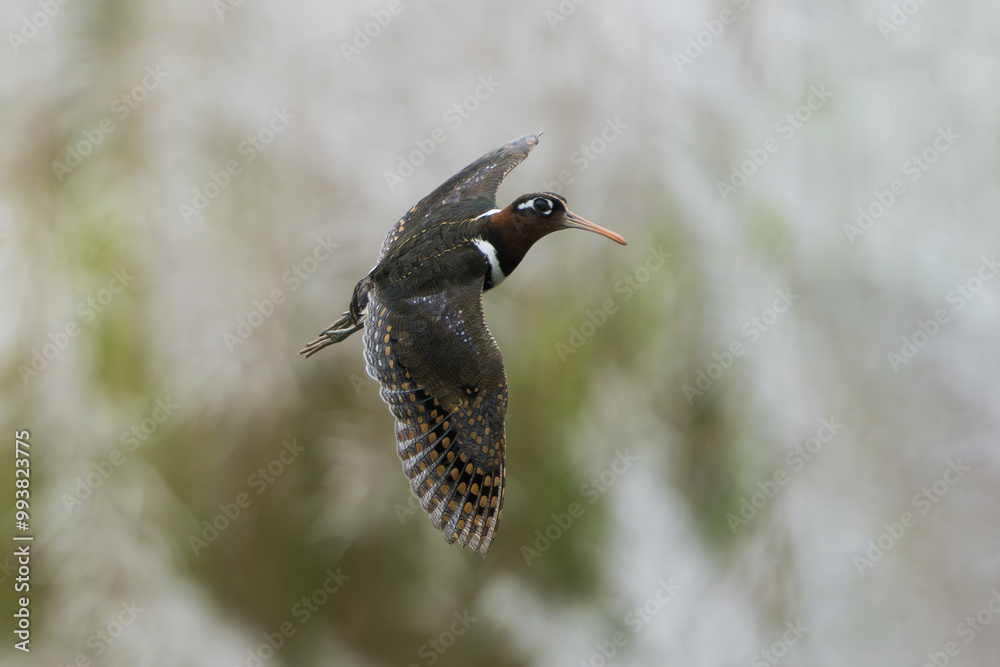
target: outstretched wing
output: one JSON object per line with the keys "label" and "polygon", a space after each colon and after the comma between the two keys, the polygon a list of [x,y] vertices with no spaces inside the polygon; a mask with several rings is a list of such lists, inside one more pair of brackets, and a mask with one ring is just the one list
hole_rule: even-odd
{"label": "outstretched wing", "polygon": [[444,533],[446,540],[486,555],[496,531],[503,500],[507,389],[502,356],[486,325],[482,307],[482,278],[476,283],[447,287],[431,295],[403,298],[385,298],[376,290],[371,292],[365,324],[365,355],[368,372],[381,383],[381,395],[396,419],[397,450],[413,491],[435,526]]}
{"label": "outstretched wing", "polygon": [[463,169],[419,202],[399,220],[386,237],[381,250],[380,261],[390,254],[397,242],[404,236],[440,218],[439,213],[452,206],[463,209],[459,216],[444,214],[444,220],[462,220],[472,218],[495,207],[496,193],[505,176],[524,159],[536,144],[541,133],[536,133],[518,138],[486,154]]}

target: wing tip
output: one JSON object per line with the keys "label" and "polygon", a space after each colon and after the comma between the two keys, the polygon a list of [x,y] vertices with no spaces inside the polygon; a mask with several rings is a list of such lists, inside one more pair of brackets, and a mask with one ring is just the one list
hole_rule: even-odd
{"label": "wing tip", "polygon": [[538,144],[540,136],[543,134],[543,131],[538,131],[538,132],[527,134],[514,140],[512,144],[523,142],[528,144],[528,146],[532,148]]}

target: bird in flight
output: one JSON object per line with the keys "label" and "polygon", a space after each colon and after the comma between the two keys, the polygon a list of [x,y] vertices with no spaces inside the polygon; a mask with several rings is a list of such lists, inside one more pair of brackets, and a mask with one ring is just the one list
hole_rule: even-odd
{"label": "bird in flight", "polygon": [[626,239],[569,211],[563,196],[547,192],[522,195],[503,209],[496,207],[496,192],[505,177],[537,144],[540,133],[520,137],[482,156],[445,182],[406,213],[385,237],[377,265],[357,283],[347,312],[299,352],[307,357],[364,329],[364,354],[368,373],[381,384],[380,394],[394,417],[398,452],[413,493],[444,538],[485,556],[495,536],[503,502],[505,467],[505,417],[508,393],[502,355],[485,321],[481,296],[511,274],[534,243],[547,234],[564,228],[592,231],[625,246]]}

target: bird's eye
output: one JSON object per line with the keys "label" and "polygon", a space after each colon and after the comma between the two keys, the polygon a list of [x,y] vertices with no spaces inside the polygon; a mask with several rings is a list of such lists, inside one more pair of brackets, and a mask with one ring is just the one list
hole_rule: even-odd
{"label": "bird's eye", "polygon": [[549,213],[552,209],[552,205],[550,201],[545,198],[539,197],[534,199],[533,208],[537,211],[541,213]]}

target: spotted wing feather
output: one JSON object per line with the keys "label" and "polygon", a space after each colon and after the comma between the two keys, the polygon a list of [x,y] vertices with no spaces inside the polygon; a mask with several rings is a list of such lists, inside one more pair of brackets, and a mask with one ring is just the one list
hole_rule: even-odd
{"label": "spotted wing feather", "polygon": [[484,322],[480,284],[447,288],[433,295],[400,299],[381,299],[377,289],[371,293],[365,325],[365,357],[369,373],[381,383],[381,395],[396,420],[397,450],[413,491],[436,528],[444,532],[446,540],[485,555],[495,535],[503,502],[505,442],[504,418],[508,396],[501,354]]}
{"label": "spotted wing feather", "polygon": [[381,249],[380,261],[390,255],[397,245],[419,229],[442,219],[442,213],[449,209],[462,208],[461,216],[445,215],[444,220],[455,220],[471,218],[495,207],[496,194],[502,181],[511,170],[524,160],[537,143],[540,132],[518,138],[488,153],[467,166],[419,202],[399,220],[386,237]]}

